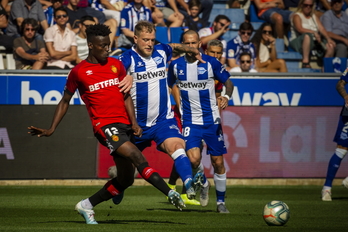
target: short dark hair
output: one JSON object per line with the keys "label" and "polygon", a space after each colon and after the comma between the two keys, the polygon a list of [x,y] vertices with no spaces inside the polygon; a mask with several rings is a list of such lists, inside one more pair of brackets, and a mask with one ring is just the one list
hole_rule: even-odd
{"label": "short dark hair", "polygon": [[201,1],[199,0],[193,0],[189,1],[188,6],[190,10],[192,7],[196,7],[201,8]]}
{"label": "short dark hair", "polygon": [[188,35],[192,34],[196,34],[198,39],[200,38],[200,37],[197,31],[193,30],[188,30],[183,33],[182,34],[181,39],[182,43],[184,40],[184,36],[188,34]]}
{"label": "short dark hair", "polygon": [[95,21],[93,17],[89,15],[86,15],[80,18],[80,23],[84,23],[86,21],[91,21],[95,22]]}
{"label": "short dark hair", "polygon": [[68,12],[65,7],[61,6],[62,7],[58,7],[58,8],[54,10],[54,17],[56,17],[56,13],[59,11],[64,11],[67,16],[68,14]]}
{"label": "short dark hair", "polygon": [[209,48],[211,46],[215,46],[223,48],[223,45],[221,41],[216,39],[212,39],[214,40],[210,40],[207,44],[207,48]]}
{"label": "short dark hair", "polygon": [[22,23],[21,26],[21,31],[23,35],[26,24],[27,25],[31,25],[35,31],[37,31],[39,27],[39,24],[37,20],[32,18],[25,18]]}
{"label": "short dark hair", "polygon": [[241,53],[239,57],[239,59],[243,56],[247,55],[251,58],[249,59],[253,58],[251,56],[251,54],[252,53],[248,52],[245,51]]}
{"label": "short dark hair", "polygon": [[142,20],[140,20],[136,25],[134,30],[134,34],[137,36],[139,36],[141,32],[152,33],[154,30],[156,33],[156,29],[154,24],[148,21]]}
{"label": "short dark hair", "polygon": [[103,24],[96,24],[94,25],[88,26],[86,30],[87,40],[87,42],[89,42],[91,41],[93,37],[100,36],[104,36],[102,37],[108,36],[111,32],[111,31],[108,26],[107,26]]}
{"label": "short dark hair", "polygon": [[251,30],[252,33],[254,29],[251,23],[247,22],[244,22],[240,25],[239,30],[240,31],[245,30],[243,31],[250,30]]}
{"label": "short dark hair", "polygon": [[232,22],[231,21],[226,15],[217,15],[214,20],[215,23],[216,21],[216,23],[220,21],[222,19],[224,19],[228,21],[228,22]]}

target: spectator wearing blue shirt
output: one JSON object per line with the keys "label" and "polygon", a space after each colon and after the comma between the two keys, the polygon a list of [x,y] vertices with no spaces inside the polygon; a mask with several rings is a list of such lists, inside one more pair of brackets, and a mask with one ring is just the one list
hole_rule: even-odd
{"label": "spectator wearing blue shirt", "polygon": [[256,51],[255,47],[251,41],[250,40],[251,36],[253,32],[253,27],[249,22],[245,22],[241,24],[239,28],[238,35],[227,43],[227,63],[230,68],[239,67],[240,63],[239,64],[240,56],[243,52],[247,52],[250,53],[252,61],[256,58],[255,51]]}
{"label": "spectator wearing blue shirt", "polygon": [[340,57],[347,58],[348,52],[347,54],[348,42],[348,15],[342,10],[343,4],[343,0],[331,0],[331,10],[326,11],[321,18],[322,23],[327,32],[328,36],[336,42],[335,53],[334,57]]}
{"label": "spectator wearing blue shirt", "polygon": [[121,33],[118,39],[118,47],[129,48],[134,44],[134,32],[135,26],[137,22],[143,20],[147,21],[152,22],[151,12],[149,8],[148,8],[143,4],[143,0],[134,0],[134,1],[130,3],[122,10],[121,15],[121,22],[120,27]]}

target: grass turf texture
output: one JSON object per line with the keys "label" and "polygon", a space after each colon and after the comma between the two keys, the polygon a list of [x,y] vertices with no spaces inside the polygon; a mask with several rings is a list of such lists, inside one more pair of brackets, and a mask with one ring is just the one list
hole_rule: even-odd
{"label": "grass turf texture", "polygon": [[[347,231],[348,225],[348,190],[341,186],[333,186],[333,202],[322,202],[320,196],[321,186],[228,186],[226,201],[230,214],[216,214],[215,191],[214,186],[210,190],[210,201],[207,207],[195,206],[187,206],[181,213],[168,203],[164,196],[151,186],[135,186],[127,189],[122,203],[118,206],[114,205],[111,200],[95,207],[95,217],[100,225],[86,225],[83,218],[74,211],[74,207],[77,202],[96,192],[99,187],[21,186],[0,186],[0,231],[8,232],[13,231],[81,231],[85,232],[92,231],[116,231],[129,232],[177,231],[181,232],[204,231],[253,231]],[[267,226],[262,217],[262,211],[265,204],[272,200],[281,200],[287,203],[291,212],[291,217],[288,223],[282,227],[273,227]]]}

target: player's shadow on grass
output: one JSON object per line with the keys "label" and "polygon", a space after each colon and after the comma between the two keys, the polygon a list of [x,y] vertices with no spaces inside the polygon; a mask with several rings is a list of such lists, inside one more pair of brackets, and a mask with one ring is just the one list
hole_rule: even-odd
{"label": "player's shadow on grass", "polygon": [[348,197],[332,197],[332,200],[337,200],[344,201],[348,201]]}
{"label": "player's shadow on grass", "polygon": [[182,225],[186,225],[186,223],[175,222],[169,221],[165,221],[147,220],[108,220],[104,221],[98,221],[98,224],[127,224],[142,223],[159,224],[169,224],[174,225],[172,224]]}
{"label": "player's shadow on grass", "polygon": [[[207,213],[216,212],[212,210],[198,209],[191,209],[185,208],[180,212],[194,212],[203,213]],[[165,208],[149,208],[146,210],[151,211],[161,210],[166,211],[174,211],[176,212],[180,210],[174,208],[173,209]]]}

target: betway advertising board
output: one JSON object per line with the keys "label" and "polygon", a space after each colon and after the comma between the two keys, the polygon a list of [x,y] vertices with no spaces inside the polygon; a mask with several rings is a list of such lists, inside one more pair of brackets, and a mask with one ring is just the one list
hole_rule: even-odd
{"label": "betway advertising board", "polygon": [[[298,78],[284,77],[272,78],[254,77],[252,78],[240,77],[231,79],[235,86],[234,93],[228,105],[241,106],[339,106],[343,104],[342,98],[338,94],[335,88],[338,78],[308,78],[302,77]],[[0,75],[0,104],[29,105],[57,105],[62,96],[66,79],[66,75],[37,75],[33,76],[17,75]],[[83,103],[77,92],[72,100],[70,104],[77,105],[83,104]]]}

